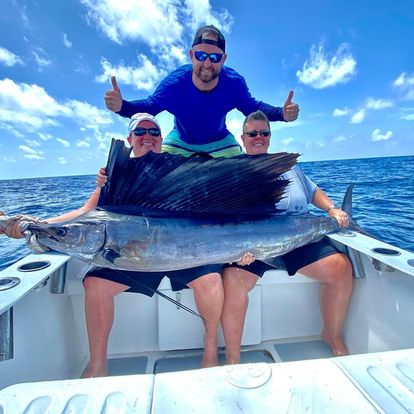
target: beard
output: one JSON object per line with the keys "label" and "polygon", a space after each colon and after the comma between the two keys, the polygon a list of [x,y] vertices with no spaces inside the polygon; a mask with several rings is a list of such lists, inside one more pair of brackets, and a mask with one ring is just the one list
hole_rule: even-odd
{"label": "beard", "polygon": [[215,79],[219,76],[220,70],[212,69],[214,70],[204,70],[203,68],[199,68],[198,70],[194,72],[198,79],[202,81],[204,83],[208,83]]}

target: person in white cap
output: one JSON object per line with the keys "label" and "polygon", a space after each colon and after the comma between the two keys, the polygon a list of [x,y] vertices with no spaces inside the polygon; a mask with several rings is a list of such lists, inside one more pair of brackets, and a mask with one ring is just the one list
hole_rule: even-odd
{"label": "person in white cap", "polygon": [[[84,278],[85,302],[85,313],[89,344],[90,358],[87,366],[82,375],[83,378],[108,375],[107,364],[107,347],[114,316],[114,297],[123,291],[139,293],[152,297],[164,276],[170,278],[172,289],[176,291],[189,287],[193,289],[196,305],[205,326],[204,351],[202,362],[202,367],[216,366],[218,362],[217,351],[217,334],[224,298],[223,288],[221,280],[221,263],[193,268],[167,272],[141,272],[121,271],[104,268],[97,268],[90,271]],[[162,138],[160,126],[155,117],[146,113],[137,113],[132,116],[129,125],[129,134],[127,139],[132,148],[133,156],[138,157],[145,155],[150,151],[161,153]],[[51,223],[64,221],[73,219],[96,208],[98,203],[101,190],[99,186],[82,207],[46,221]],[[20,222],[17,220],[7,227],[5,232],[9,237],[18,238],[24,237],[20,229]],[[101,186],[105,183],[104,170],[101,169],[96,183]]]}

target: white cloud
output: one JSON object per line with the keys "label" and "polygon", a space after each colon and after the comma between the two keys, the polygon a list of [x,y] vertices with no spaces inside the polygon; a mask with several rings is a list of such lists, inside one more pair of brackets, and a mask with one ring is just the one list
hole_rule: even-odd
{"label": "white cloud", "polygon": [[310,59],[305,61],[302,70],[298,70],[296,73],[299,81],[316,89],[321,89],[339,84],[340,83],[347,83],[356,72],[356,61],[349,50],[349,46],[345,43],[343,43],[332,57],[326,56],[322,43],[317,47],[316,45],[312,45],[310,52]]}
{"label": "white cloud", "polygon": [[243,126],[244,119],[243,115],[237,112],[231,112],[231,116],[226,120],[226,124],[227,128],[234,136],[239,144],[243,147],[243,143],[241,139],[241,135]]}
{"label": "white cloud", "polygon": [[[190,42],[197,28],[204,24],[214,24],[225,32],[229,31],[233,23],[233,18],[226,9],[221,9],[220,12],[213,10],[209,0],[139,0],[124,2],[121,8],[117,2],[110,0],[81,0],[87,11],[86,18],[90,25],[98,28],[110,39],[115,42],[121,44],[125,41],[139,41],[148,46],[159,68],[159,72],[168,71],[184,63],[186,59]],[[99,82],[105,75],[105,83],[109,79],[105,70],[103,74],[99,76]],[[144,73],[148,71],[147,65],[142,65],[141,69]],[[108,65],[122,69],[123,65],[113,65],[108,63]],[[140,54],[140,59],[145,59],[150,62],[148,57]],[[125,65],[126,72],[131,72],[129,66]],[[145,87],[141,88],[148,90],[149,86],[144,82]],[[154,82],[152,77],[148,83]],[[146,78],[142,77],[141,83]]]}
{"label": "white cloud", "polygon": [[45,158],[37,154],[24,154],[23,156],[28,159],[39,160],[44,160]]}
{"label": "white cloud", "polygon": [[20,145],[19,148],[21,150],[24,152],[31,154],[37,154],[37,151],[30,147],[24,145]]}
{"label": "white cloud", "polygon": [[11,163],[15,163],[16,161],[15,159],[10,157],[4,156],[3,155],[2,160],[5,162]]}
{"label": "white cloud", "polygon": [[139,0],[124,2],[121,8],[118,2],[111,0],[80,0],[87,7],[87,18],[90,24],[95,24],[109,38],[115,42],[121,43],[125,40],[140,40],[152,47],[158,47],[158,45],[179,45],[185,35],[193,35],[195,30],[203,24],[213,24],[225,31],[229,31],[233,22],[233,18],[226,9],[222,9],[220,12],[213,10],[209,0]]}
{"label": "white cloud", "polygon": [[381,133],[380,129],[375,129],[372,133],[372,141],[386,141],[390,139],[393,135],[393,132],[389,130],[384,134],[381,134]]}
{"label": "white cloud", "polygon": [[335,142],[342,142],[347,140],[347,137],[343,136],[344,135],[340,135],[336,137],[332,140]]}
{"label": "white cloud", "polygon": [[18,131],[10,125],[4,124],[5,125],[0,125],[0,129],[3,129],[7,131],[13,135],[19,138],[23,138],[24,136],[25,135]]}
{"label": "white cloud", "polygon": [[48,58],[48,56],[44,50],[41,48],[39,47],[32,51],[32,53],[34,58],[36,62],[40,68],[41,69],[44,67],[51,65],[52,61]]}
{"label": "white cloud", "polygon": [[65,147],[67,148],[70,147],[70,142],[64,139],[60,138],[57,138],[55,139]]}
{"label": "white cloud", "polygon": [[362,122],[365,118],[365,109],[361,109],[352,116],[351,121],[352,124],[358,124]]}
{"label": "white cloud", "polygon": [[[42,128],[46,126],[59,126],[58,118],[69,118],[87,128],[97,125],[106,125],[113,122],[109,112],[104,110],[99,109],[87,103],[74,100],[59,102],[51,96],[41,87],[35,84],[16,83],[12,80],[8,79],[0,80],[0,121],[12,126],[16,129],[27,129],[31,132]],[[47,140],[52,137],[43,133],[39,133],[39,137],[43,140]]]}
{"label": "white cloud", "polygon": [[94,128],[93,131],[93,139],[99,144],[93,148],[103,152],[106,153],[109,151],[110,144],[112,138],[119,139],[124,139],[127,134],[124,125],[122,131],[125,131],[125,134],[123,135],[120,134],[119,131],[107,131],[103,133],[99,128]]}
{"label": "white cloud", "polygon": [[109,112],[105,110],[98,109],[97,107],[93,106],[88,103],[75,100],[70,100],[65,104],[71,109],[72,115],[71,113],[72,118],[76,120],[79,124],[87,128],[91,128],[97,125],[107,125],[113,123]]}
{"label": "white cloud", "polygon": [[391,101],[383,99],[378,99],[368,98],[366,106],[367,109],[378,110],[384,109],[387,108],[392,107],[395,105]]}
{"label": "white cloud", "polygon": [[412,114],[405,114],[401,116],[401,119],[410,121],[414,121],[414,113]]}
{"label": "white cloud", "polygon": [[25,145],[20,145],[19,148],[24,154],[23,155],[25,158],[30,159],[37,160],[41,160],[46,159],[42,156],[45,154],[41,151],[37,151],[32,148]]}
{"label": "white cloud", "polygon": [[66,157],[58,157],[58,162],[63,165],[67,163],[67,162],[65,158]]}
{"label": "white cloud", "polygon": [[122,92],[122,85],[130,85],[136,89],[141,89],[149,91],[154,89],[155,85],[168,73],[165,70],[159,69],[149,60],[147,56],[140,54],[138,57],[139,66],[125,66],[121,64],[117,66],[112,66],[104,57],[101,60],[102,73],[96,77],[96,81],[109,84],[112,75],[116,76],[119,86]]}
{"label": "white cloud", "polygon": [[41,87],[35,84],[17,83],[10,79],[6,79],[0,80],[0,106],[12,110],[23,111],[31,115],[38,114],[53,117],[70,114],[70,110],[64,105],[60,104]]}
{"label": "white cloud", "polygon": [[226,9],[222,9],[218,12],[212,9],[211,5],[209,0],[184,0],[186,14],[190,16],[190,27],[194,33],[198,28],[204,24],[212,24],[219,28],[225,32],[229,32],[233,23],[234,19]]}
{"label": "white cloud", "polygon": [[90,148],[90,144],[86,141],[83,141],[79,140],[76,144],[77,147],[80,148]]}
{"label": "white cloud", "polygon": [[405,71],[399,75],[399,76],[393,83],[394,86],[400,90],[401,90],[404,95],[405,99],[409,100],[414,99],[414,73],[410,75],[407,75]]}
{"label": "white cloud", "polygon": [[15,65],[18,64],[22,65],[24,63],[23,62],[19,56],[13,53],[7,49],[2,47],[0,47],[0,63],[4,64],[6,66],[10,67]]}
{"label": "white cloud", "polygon": [[71,48],[72,46],[72,42],[69,41],[66,33],[63,33],[63,43],[66,48]]}
{"label": "white cloud", "polygon": [[[45,118],[42,114],[32,115],[23,111],[18,112],[18,111],[2,109],[0,107],[0,121],[7,123],[11,127],[21,131],[25,133],[29,132],[33,132],[46,126],[56,126],[59,124],[53,120],[49,118]],[[0,101],[1,103],[1,96]]]}
{"label": "white cloud", "polygon": [[97,24],[98,28],[109,38],[114,41],[121,44],[123,40],[136,40],[140,39],[151,46],[154,46],[160,43],[172,43],[172,39],[179,39],[182,34],[182,27],[179,22],[177,1],[153,0],[141,0],[124,2],[121,8],[118,2],[110,0],[80,0],[87,8],[87,16],[91,24]]}
{"label": "white cloud", "polygon": [[47,134],[40,132],[39,131],[38,135],[43,141],[47,141],[53,138],[54,137],[50,134]]}
{"label": "white cloud", "polygon": [[340,109],[338,108],[334,109],[332,116],[334,117],[338,117],[347,115],[349,113],[349,109],[345,107],[344,109]]}
{"label": "white cloud", "polygon": [[284,145],[287,146],[289,145],[294,141],[293,138],[287,138],[285,139],[284,139],[280,142]]}
{"label": "white cloud", "polygon": [[41,145],[38,141],[32,140],[27,140],[26,138],[25,143],[30,147],[39,147]]}

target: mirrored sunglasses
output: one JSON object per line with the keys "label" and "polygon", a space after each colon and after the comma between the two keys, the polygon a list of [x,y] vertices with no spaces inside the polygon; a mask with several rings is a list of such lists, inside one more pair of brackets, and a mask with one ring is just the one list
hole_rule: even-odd
{"label": "mirrored sunglasses", "polygon": [[157,137],[161,135],[161,133],[160,129],[156,128],[136,128],[133,132],[135,136],[143,136],[147,133],[152,136]]}
{"label": "mirrored sunglasses", "polygon": [[203,51],[194,51],[194,55],[197,60],[203,62],[208,58],[209,58],[212,63],[218,63],[222,60],[223,54],[221,53],[211,53],[209,54]]}
{"label": "mirrored sunglasses", "polygon": [[244,132],[244,135],[246,135],[252,138],[257,137],[255,136],[259,135],[262,137],[267,137],[270,135],[270,131],[268,130],[263,130],[259,131],[255,130],[250,130],[252,131],[248,131]]}

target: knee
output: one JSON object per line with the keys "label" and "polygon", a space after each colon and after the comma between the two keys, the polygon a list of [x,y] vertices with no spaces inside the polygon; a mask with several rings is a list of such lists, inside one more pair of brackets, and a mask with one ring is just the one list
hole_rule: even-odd
{"label": "knee", "polygon": [[99,282],[98,284],[99,279],[92,276],[85,278],[83,285],[85,293],[85,295],[89,296],[93,294],[97,291],[98,286]]}
{"label": "knee", "polygon": [[103,299],[108,297],[112,297],[119,293],[114,287],[119,284],[98,277],[90,276],[85,279],[83,285],[84,285],[85,297],[90,298],[94,298]]}
{"label": "knee", "polygon": [[347,256],[343,254],[336,254],[328,257],[330,258],[326,271],[328,275],[327,280],[328,283],[333,283],[339,285],[348,284],[352,284],[352,266]]}
{"label": "knee", "polygon": [[205,295],[207,294],[212,295],[222,294],[223,290],[223,285],[221,275],[218,273],[211,273],[200,277],[189,283],[188,282],[188,286],[193,289],[196,295],[200,294]]}
{"label": "knee", "polygon": [[223,291],[223,283],[221,275],[218,273],[214,273],[206,276],[207,280],[206,289],[207,289],[215,294],[221,294]]}

